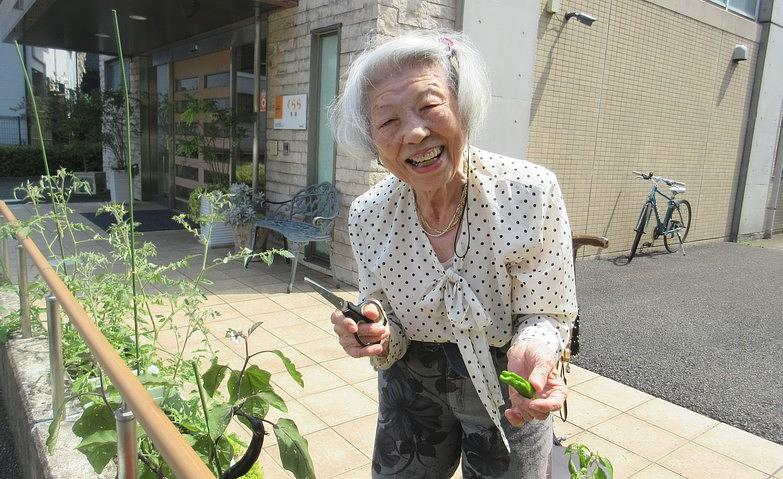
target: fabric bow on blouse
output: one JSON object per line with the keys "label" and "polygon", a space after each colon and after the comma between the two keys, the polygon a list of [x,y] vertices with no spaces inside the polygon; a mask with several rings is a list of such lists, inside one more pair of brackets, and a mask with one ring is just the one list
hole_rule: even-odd
{"label": "fabric bow on blouse", "polygon": [[486,334],[490,321],[480,302],[468,284],[455,270],[456,264],[445,270],[445,274],[434,284],[432,290],[423,297],[418,306],[422,308],[437,310],[441,302],[445,307],[446,314],[452,326],[455,340],[479,397],[488,397],[491,404],[485,404],[488,414],[500,432],[505,445],[509,450],[509,444],[500,422],[499,408],[505,404],[500,389],[500,384],[494,367],[481,368],[481,365],[493,365],[493,360]]}

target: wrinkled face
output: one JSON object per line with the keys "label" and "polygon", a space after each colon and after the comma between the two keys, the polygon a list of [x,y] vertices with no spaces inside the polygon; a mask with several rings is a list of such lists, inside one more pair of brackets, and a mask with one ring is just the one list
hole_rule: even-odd
{"label": "wrinkled face", "polygon": [[371,135],[378,151],[381,162],[391,172],[418,192],[431,191],[445,186],[449,181],[462,177],[462,154],[466,139],[458,113],[456,98],[449,86],[445,72],[437,65],[419,64],[400,70],[374,83],[374,89],[368,90],[368,104],[370,111]]}

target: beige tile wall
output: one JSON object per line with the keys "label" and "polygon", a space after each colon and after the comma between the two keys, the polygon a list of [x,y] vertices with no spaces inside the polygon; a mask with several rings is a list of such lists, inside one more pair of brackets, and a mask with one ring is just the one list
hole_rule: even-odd
{"label": "beige tile wall", "polygon": [[[454,27],[456,12],[456,0],[425,0],[413,2],[406,0],[350,0],[338,2],[322,0],[302,0],[297,7],[270,14],[267,54],[268,98],[272,99],[277,95],[309,93],[311,30],[341,23],[340,89],[343,83],[352,58],[364,49],[372,33],[394,35],[406,29],[421,27]],[[335,185],[341,196],[341,211],[334,232],[335,263],[338,277],[347,282],[355,283],[354,276],[356,269],[347,233],[347,220],[348,208],[352,200],[386,175],[385,170],[378,166],[374,158],[358,160],[345,156],[338,151],[335,172]],[[273,200],[287,197],[307,185],[307,131],[273,130],[273,111],[269,110],[267,120],[267,142],[289,142],[291,152],[285,157],[279,149],[279,154],[267,156],[267,195]],[[267,152],[275,150],[267,145]]]}
{"label": "beige tile wall", "polygon": [[[636,218],[651,184],[633,178],[631,170],[651,171],[687,183],[688,191],[685,195],[695,210],[690,240],[724,238],[728,232],[750,98],[757,44],[642,0],[614,0],[610,2],[564,0],[560,14],[540,16],[528,158],[557,172],[566,199],[574,231],[606,235],[610,240],[610,253],[629,249]],[[599,17],[591,27],[563,19],[564,11],[586,11]],[[751,60],[735,64],[730,59],[736,43],[748,44]]]}

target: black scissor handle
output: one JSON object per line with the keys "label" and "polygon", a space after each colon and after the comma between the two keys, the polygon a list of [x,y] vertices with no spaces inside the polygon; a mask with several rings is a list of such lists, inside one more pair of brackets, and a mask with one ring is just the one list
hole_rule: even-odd
{"label": "black scissor handle", "polygon": [[[353,320],[358,325],[362,323],[371,323],[380,322],[386,326],[387,320],[384,310],[378,301],[374,300],[368,300],[358,305],[348,302],[345,309],[342,311],[343,315]],[[375,304],[381,313],[378,321],[373,321],[362,314],[362,308],[368,304]],[[358,333],[354,333],[355,338],[360,345],[364,347],[375,344],[379,344],[379,342],[369,343],[366,342],[359,336]]]}

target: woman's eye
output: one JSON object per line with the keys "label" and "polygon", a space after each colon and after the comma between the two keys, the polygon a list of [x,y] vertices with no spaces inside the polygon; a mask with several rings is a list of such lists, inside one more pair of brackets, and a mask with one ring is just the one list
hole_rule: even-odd
{"label": "woman's eye", "polygon": [[388,126],[396,120],[392,118],[393,119],[390,119],[380,122],[378,128],[383,128],[387,126]]}

